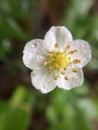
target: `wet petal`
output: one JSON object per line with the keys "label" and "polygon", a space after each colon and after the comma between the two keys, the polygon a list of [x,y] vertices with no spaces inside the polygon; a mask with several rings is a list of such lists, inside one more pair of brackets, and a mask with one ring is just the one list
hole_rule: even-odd
{"label": "wet petal", "polygon": [[42,70],[34,71],[31,73],[31,77],[32,83],[36,89],[40,90],[42,93],[47,93],[53,90],[56,86],[55,81],[53,77],[53,74],[52,73],[48,73],[47,70],[43,69]]}
{"label": "wet petal", "polygon": [[55,27],[57,26],[52,26],[46,34],[44,39],[45,39],[46,42],[50,45],[51,49],[53,49],[55,44],[57,43],[60,49],[62,49],[68,42],[72,41],[72,36],[70,32],[66,27],[62,26],[59,26]]}
{"label": "wet petal", "polygon": [[72,70],[66,70],[66,74],[67,80],[64,79],[64,76],[62,76],[61,73],[56,83],[58,84],[56,85],[60,88],[64,88],[62,89],[68,90],[75,87],[81,86],[84,80],[83,76],[83,72],[81,68],[77,68],[77,72],[76,73],[71,71]]}
{"label": "wet petal", "polygon": [[37,40],[32,40],[28,42],[25,46],[24,50],[23,51],[23,61],[26,67],[30,68],[31,70],[35,70],[39,69],[43,67],[43,62],[45,58],[46,54],[47,56],[47,50],[48,52],[47,48],[48,48],[44,41],[39,39],[35,39]]}
{"label": "wet petal", "polygon": [[69,52],[75,50],[77,50],[77,52],[76,52],[71,55],[72,59],[79,59],[80,61],[81,62],[76,65],[79,65],[81,67],[85,66],[91,59],[91,49],[88,43],[89,42],[87,42],[83,40],[76,40],[72,41],[69,45],[70,45],[70,50],[68,50]]}

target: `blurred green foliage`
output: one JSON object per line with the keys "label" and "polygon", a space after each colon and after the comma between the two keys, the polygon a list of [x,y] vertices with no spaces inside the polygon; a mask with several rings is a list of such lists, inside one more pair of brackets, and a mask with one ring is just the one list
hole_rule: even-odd
{"label": "blurred green foliage", "polygon": [[29,124],[30,119],[31,115],[32,110],[31,112],[31,110],[33,101],[32,98],[32,94],[31,92],[26,90],[24,87],[20,86],[18,86],[20,87],[16,90],[11,98],[11,100],[3,102],[3,104],[1,101],[0,106],[0,130],[26,130]]}
{"label": "blurred green foliage", "polygon": [[[98,50],[97,52],[98,44],[98,10],[96,10],[94,4],[98,5],[97,1],[91,0],[67,0],[63,1],[43,0],[0,0],[0,130],[42,130],[40,129],[49,130],[98,130]],[[62,25],[68,27],[72,33],[74,39],[83,39],[89,41],[92,49],[92,60],[89,64],[84,70],[85,78],[85,83],[81,87],[73,89],[69,91],[65,91],[58,88],[46,95],[41,94],[41,93],[33,88],[31,84],[29,73],[22,63],[22,51],[25,44],[28,40],[44,36],[46,30],[53,24],[58,25]],[[58,13],[61,7],[64,14],[58,15]]]}

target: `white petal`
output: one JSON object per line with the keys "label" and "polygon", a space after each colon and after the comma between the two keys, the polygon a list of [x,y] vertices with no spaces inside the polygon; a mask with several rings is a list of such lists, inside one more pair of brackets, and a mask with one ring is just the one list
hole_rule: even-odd
{"label": "white petal", "polygon": [[72,41],[72,36],[70,32],[66,27],[62,26],[52,26],[46,34],[44,38],[46,42],[50,45],[51,49],[55,48],[54,47],[54,44],[57,43],[58,43],[60,49],[64,47],[68,42]]}
{"label": "white petal", "polygon": [[43,67],[43,62],[45,58],[45,54],[46,56],[48,49],[47,51],[47,46],[43,40],[37,39],[36,40],[32,40],[27,43],[24,48],[23,53],[23,61],[26,66],[27,67],[31,69],[32,70],[34,70],[39,69]]}
{"label": "white petal", "polygon": [[83,40],[75,40],[71,42],[70,45],[71,47],[69,51],[76,50],[77,50],[79,51],[75,53],[71,56],[72,58],[73,59],[79,59],[81,61],[78,65],[81,67],[85,66],[91,59],[91,49],[88,43],[89,42],[87,42]]}
{"label": "white petal", "polygon": [[36,89],[40,90],[42,93],[47,93],[51,91],[56,87],[55,80],[53,78],[53,74],[47,72],[47,70],[43,69],[41,70],[34,71],[31,73],[31,77],[32,83]]}
{"label": "white petal", "polygon": [[68,80],[65,80],[63,75],[60,74],[60,75],[57,81],[57,86],[60,88],[64,88],[62,89],[68,90],[72,88],[81,86],[83,84],[84,78],[82,69],[78,68],[77,67],[78,72],[75,72],[77,73],[70,71],[72,70],[66,70],[66,75],[68,78]]}

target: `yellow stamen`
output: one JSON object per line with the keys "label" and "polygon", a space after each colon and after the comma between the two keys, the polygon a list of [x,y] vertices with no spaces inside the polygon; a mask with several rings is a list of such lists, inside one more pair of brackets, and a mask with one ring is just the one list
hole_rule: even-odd
{"label": "yellow stamen", "polygon": [[82,62],[78,59],[74,59],[73,62],[75,64]]}
{"label": "yellow stamen", "polygon": [[79,50],[73,50],[74,53],[78,51]]}
{"label": "yellow stamen", "polygon": [[68,80],[68,77],[66,76],[63,77],[65,78],[63,79]]}
{"label": "yellow stamen", "polygon": [[56,42],[55,47],[56,48],[58,48],[58,44]]}
{"label": "yellow stamen", "polygon": [[58,72],[60,72],[63,76],[64,74],[64,79],[67,80],[68,79],[66,75],[65,77],[65,73],[67,73],[65,71],[69,64],[69,62],[71,59],[71,57],[64,51],[58,51],[58,50],[57,46],[58,48],[58,44],[56,42],[55,46],[57,49],[54,51],[50,51],[48,52],[48,56],[46,60],[44,62],[44,66],[48,67],[47,68],[47,72],[51,72],[54,71],[54,77],[53,75],[54,80],[57,80],[58,78]]}
{"label": "yellow stamen", "polygon": [[48,72],[51,72],[51,69],[49,67]]}
{"label": "yellow stamen", "polygon": [[69,57],[68,55],[67,60],[70,61],[71,59],[70,55]]}
{"label": "yellow stamen", "polygon": [[63,71],[61,71],[61,74],[64,75],[66,73]]}
{"label": "yellow stamen", "polygon": [[54,75],[54,79],[57,80],[58,78],[58,76],[56,75]]}
{"label": "yellow stamen", "polygon": [[51,56],[52,54],[51,50],[50,52],[49,50],[48,55]]}
{"label": "yellow stamen", "polygon": [[71,55],[78,51],[79,50],[73,50],[67,53]]}
{"label": "yellow stamen", "polygon": [[70,49],[70,45],[67,45],[65,48],[65,50],[69,50]]}
{"label": "yellow stamen", "polygon": [[53,69],[60,70],[67,67],[68,66],[68,62],[66,53],[65,52],[61,52],[57,51],[58,52],[52,52],[52,55],[49,55],[48,61],[48,65],[52,67]]}
{"label": "yellow stamen", "polygon": [[60,55],[61,53],[62,52],[57,52],[57,55]]}
{"label": "yellow stamen", "polygon": [[53,59],[52,57],[52,61],[55,61],[54,57]]}
{"label": "yellow stamen", "polygon": [[54,69],[58,69],[59,65],[58,67],[58,64],[55,64],[54,67]]}
{"label": "yellow stamen", "polygon": [[44,65],[47,66],[48,64],[48,62],[46,61],[44,61]]}
{"label": "yellow stamen", "polygon": [[79,71],[75,68],[72,68],[72,72],[76,72],[75,73]]}

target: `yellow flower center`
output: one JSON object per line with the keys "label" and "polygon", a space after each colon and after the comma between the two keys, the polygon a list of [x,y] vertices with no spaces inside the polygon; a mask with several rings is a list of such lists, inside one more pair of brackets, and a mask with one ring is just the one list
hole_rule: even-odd
{"label": "yellow flower center", "polygon": [[58,71],[67,67],[68,65],[68,58],[65,52],[61,52],[57,51],[58,52],[48,52],[49,57],[48,58],[46,62],[47,62],[47,64],[49,67],[50,68],[54,70],[57,70]]}
{"label": "yellow flower center", "polygon": [[[78,51],[76,50],[74,50],[67,52],[69,50],[70,46],[68,44],[65,48],[64,51],[58,51],[58,44],[55,44],[55,50],[53,52],[49,51],[48,53],[48,57],[47,58],[44,62],[44,66],[47,66],[48,70],[48,72],[54,71],[54,79],[57,80],[58,78],[58,72],[59,72],[63,75],[64,75],[64,79],[67,80],[68,80],[68,78],[65,74],[66,74],[65,70],[66,72],[66,67],[67,69],[70,63],[74,63],[75,64],[80,63],[80,60],[78,59],[74,59],[72,62],[71,59],[70,55],[72,55]],[[76,68],[72,68],[71,72],[72,71],[76,73],[77,71],[77,69]]]}

